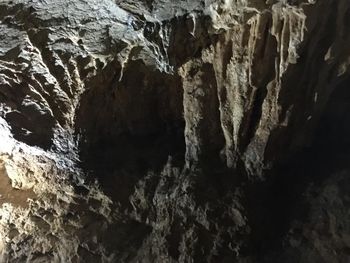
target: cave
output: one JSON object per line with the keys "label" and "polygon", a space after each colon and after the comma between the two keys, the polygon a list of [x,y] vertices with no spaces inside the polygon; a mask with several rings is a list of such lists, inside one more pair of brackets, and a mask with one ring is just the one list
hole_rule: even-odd
{"label": "cave", "polygon": [[[170,157],[173,163],[180,167],[184,165],[184,153],[185,149],[184,132],[185,123],[183,117],[183,91],[181,87],[181,79],[152,71],[140,61],[130,63],[123,73],[118,67],[115,72],[105,71],[106,80],[99,84],[95,84],[93,79],[90,83],[91,87],[82,95],[80,106],[77,110],[76,119],[76,134],[80,136],[79,147],[81,166],[89,176],[89,180],[98,179],[101,184],[111,195],[126,192],[124,197],[119,196],[118,199],[128,203],[128,198],[133,190],[134,184],[149,172],[160,173]],[[120,185],[122,190],[116,192],[114,185]]]}
{"label": "cave", "polygon": [[350,25],[349,21],[350,5],[348,0],[248,1],[88,0],[63,1],[59,0],[5,0],[0,3],[0,111],[0,262],[130,263],[134,262],[267,263],[350,262],[350,116]]}

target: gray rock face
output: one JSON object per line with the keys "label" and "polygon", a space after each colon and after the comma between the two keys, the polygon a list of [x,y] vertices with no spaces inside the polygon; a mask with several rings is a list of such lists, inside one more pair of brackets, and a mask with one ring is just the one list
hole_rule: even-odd
{"label": "gray rock face", "polygon": [[[103,0],[3,0],[0,4],[0,73],[0,244],[1,262],[317,262],[348,262],[350,253],[348,211],[348,152],[340,146],[348,145],[346,113],[349,109],[347,85],[350,78],[350,3],[346,0],[302,0],[176,1],[154,0],[135,1]],[[321,154],[331,155],[344,161],[336,163]],[[304,148],[312,144],[310,155]],[[313,173],[323,174],[318,179]]]}

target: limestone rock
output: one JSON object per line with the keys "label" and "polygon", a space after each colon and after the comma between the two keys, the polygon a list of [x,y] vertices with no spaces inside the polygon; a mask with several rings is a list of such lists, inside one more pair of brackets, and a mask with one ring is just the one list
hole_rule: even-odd
{"label": "limestone rock", "polygon": [[[224,0],[169,1],[165,0],[122,1],[118,0],[1,0],[0,7],[0,182],[0,262],[281,262],[348,262],[350,224],[346,219],[349,208],[346,192],[349,186],[346,178],[350,168],[346,163],[333,163],[331,158],[348,158],[341,148],[349,143],[346,131],[350,130],[346,116],[349,109],[347,85],[350,78],[350,4],[348,0]],[[314,151],[334,156],[317,160],[329,163],[321,179],[302,173],[306,169],[321,171],[317,165],[311,164],[314,156],[305,154],[309,145]],[[283,191],[296,195],[297,202],[290,201]],[[299,203],[308,206],[307,212],[296,208]],[[281,216],[277,210],[284,206],[287,217]],[[341,123],[340,129],[329,128],[335,123]]]}

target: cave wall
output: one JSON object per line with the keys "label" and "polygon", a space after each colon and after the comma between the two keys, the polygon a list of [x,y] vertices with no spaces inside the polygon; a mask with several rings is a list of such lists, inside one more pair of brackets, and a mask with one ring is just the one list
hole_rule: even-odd
{"label": "cave wall", "polygon": [[[7,36],[2,43],[2,115],[11,126],[18,140],[49,149],[55,146],[59,150],[72,151],[60,134],[82,134],[86,132],[105,133],[107,139],[124,132],[134,134],[156,133],[173,123],[180,128],[182,120],[186,122],[185,136],[187,148],[186,155],[188,162],[197,161],[201,151],[206,152],[216,147],[216,152],[226,163],[228,167],[236,167],[241,162],[249,174],[262,174],[263,169],[307,142],[333,89],[348,73],[347,26],[347,3],[342,1],[324,3],[303,1],[288,3],[274,1],[258,4],[254,1],[215,3],[173,3],[168,11],[157,2],[151,4],[152,8],[142,16],[135,11],[140,3],[114,3],[110,1],[100,2],[87,16],[82,13],[89,5],[83,1],[67,5],[61,1],[44,4],[37,2],[3,2],[2,7],[2,27]],[[193,99],[189,89],[198,90]],[[175,13],[181,5],[183,13]],[[204,134],[198,130],[211,130]]]}
{"label": "cave wall", "polygon": [[[256,209],[248,196],[256,189],[255,181],[267,179],[275,167],[287,162],[304,147],[313,143],[316,134],[321,142],[325,138],[318,130],[331,126],[335,115],[344,132],[349,129],[346,123],[350,56],[350,3],[346,0],[258,1],[254,0],[200,1],[172,1],[156,0],[144,1],[80,0],[71,2],[52,0],[5,0],[0,3],[0,95],[0,157],[5,175],[9,177],[13,188],[34,191],[36,196],[28,208],[5,206],[4,211],[16,214],[17,219],[2,217],[1,235],[8,237],[16,229],[16,236],[0,243],[4,260],[60,260],[64,262],[87,260],[94,262],[131,262],[144,259],[148,262],[222,262],[226,260],[256,260],[252,243],[257,240],[251,210]],[[26,228],[21,227],[25,210],[33,216]],[[63,229],[63,218],[71,221],[71,229]],[[90,235],[97,235],[93,245],[85,240]],[[55,233],[54,241],[47,242],[49,233]],[[69,249],[62,244],[71,239]],[[98,232],[98,223],[103,225],[103,231]],[[332,138],[339,136],[335,128]],[[30,236],[25,245],[20,242]],[[92,225],[86,233],[81,230]]]}

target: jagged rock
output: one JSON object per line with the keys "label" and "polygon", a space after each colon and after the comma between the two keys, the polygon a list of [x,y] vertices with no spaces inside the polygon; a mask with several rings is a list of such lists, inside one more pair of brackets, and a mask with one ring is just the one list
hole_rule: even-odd
{"label": "jagged rock", "polygon": [[[350,255],[348,211],[347,176],[350,167],[319,157],[320,163],[326,162],[335,169],[322,170],[322,179],[304,173],[305,169],[312,173],[321,171],[310,154],[304,155],[305,147],[312,145],[314,151],[340,158],[339,149],[348,144],[346,114],[349,109],[347,85],[350,78],[350,3],[346,0],[266,0],[211,1],[119,0],[3,0],[0,4],[0,181],[0,253],[2,262],[308,262],[348,262]],[[291,202],[284,192],[291,194],[297,201]],[[305,210],[296,208],[301,204],[309,207]],[[331,128],[336,121],[341,129]]]}

